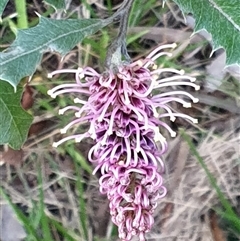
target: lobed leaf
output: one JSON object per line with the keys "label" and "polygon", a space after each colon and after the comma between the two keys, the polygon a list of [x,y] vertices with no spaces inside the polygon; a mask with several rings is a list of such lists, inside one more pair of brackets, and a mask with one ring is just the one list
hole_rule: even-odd
{"label": "lobed leaf", "polygon": [[111,20],[105,19],[106,20],[96,19],[84,19],[80,20],[76,19],[61,20],[51,19],[40,17],[40,23],[35,27],[24,30],[18,30],[17,37],[10,47],[4,52],[0,53],[0,79],[7,81],[15,88],[23,77],[28,76],[33,74],[38,64],[41,60],[43,53],[47,51],[56,51],[63,55],[70,51],[73,47],[87,36],[96,32],[100,29],[109,24]]}
{"label": "lobed leaf", "polygon": [[64,9],[66,5],[65,4],[65,0],[44,0],[45,2],[52,6],[56,9]]}
{"label": "lobed leaf", "polygon": [[8,0],[0,0],[0,19],[1,17],[3,12],[7,4]]}
{"label": "lobed leaf", "polygon": [[229,1],[223,0],[203,0],[199,1],[193,0],[174,0],[179,6],[182,11],[186,13],[192,13],[196,19],[195,32],[199,31],[203,29],[207,30],[212,36],[213,47],[213,51],[221,47],[222,47],[226,50],[227,56],[226,61],[227,65],[238,64],[240,65],[240,60],[239,56],[240,50],[240,0],[233,0]]}
{"label": "lobed leaf", "polygon": [[22,92],[22,88],[18,88],[15,94],[12,86],[7,83],[3,81],[0,81],[0,144],[8,144],[14,149],[20,149],[22,145],[25,141],[27,137],[28,131],[33,119],[32,116],[25,111],[23,109],[19,104],[21,99]]}

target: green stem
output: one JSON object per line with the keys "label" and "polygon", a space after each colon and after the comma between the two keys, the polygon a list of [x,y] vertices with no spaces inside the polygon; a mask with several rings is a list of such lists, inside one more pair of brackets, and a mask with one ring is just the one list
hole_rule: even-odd
{"label": "green stem", "polygon": [[26,0],[15,0],[15,4],[17,15],[17,25],[19,29],[29,28],[28,27],[28,22],[26,8]]}

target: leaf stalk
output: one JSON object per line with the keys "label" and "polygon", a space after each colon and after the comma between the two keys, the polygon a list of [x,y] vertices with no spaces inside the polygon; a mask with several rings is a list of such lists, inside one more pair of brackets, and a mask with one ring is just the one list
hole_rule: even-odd
{"label": "leaf stalk", "polygon": [[26,0],[15,0],[15,4],[17,15],[17,27],[20,29],[24,29],[28,28],[28,23],[26,7]]}

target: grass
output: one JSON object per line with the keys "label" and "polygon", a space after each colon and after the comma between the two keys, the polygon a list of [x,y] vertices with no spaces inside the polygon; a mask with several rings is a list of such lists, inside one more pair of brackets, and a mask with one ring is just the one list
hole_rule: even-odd
{"label": "grass", "polygon": [[[174,240],[205,241],[212,237],[214,241],[215,230],[209,224],[213,221],[209,213],[212,209],[217,213],[219,232],[224,235],[224,241],[230,241],[240,235],[239,212],[238,206],[240,166],[239,144],[239,116],[232,112],[221,108],[221,100],[227,98],[233,101],[237,102],[239,95],[235,80],[231,77],[225,80],[221,89],[209,94],[205,86],[206,66],[211,61],[205,57],[208,51],[210,55],[209,44],[196,36],[189,42],[189,38],[178,41],[179,36],[170,33],[172,29],[180,30],[179,34],[183,35],[189,30],[179,21],[182,17],[175,5],[170,2],[163,9],[159,0],[153,0],[147,1],[135,0],[129,20],[129,34],[127,40],[129,52],[134,59],[141,58],[158,44],[175,41],[179,44],[171,59],[162,59],[158,64],[185,70],[198,78],[199,84],[203,87],[199,92],[200,96],[204,94],[204,100],[185,111],[192,116],[199,118],[199,124],[194,126],[179,120],[172,128],[184,127],[183,137],[179,136],[170,142],[169,152],[164,157],[168,169],[164,177],[169,191],[167,197],[160,202],[155,214],[155,227],[148,235],[149,240]],[[1,167],[1,203],[7,202],[13,209],[26,231],[26,241],[35,240],[47,241],[56,240],[74,241],[79,240],[109,241],[117,239],[117,229],[112,224],[109,216],[107,198],[98,192],[98,177],[91,175],[93,168],[87,160],[87,153],[92,144],[89,140],[79,144],[67,143],[55,149],[50,145],[55,141],[60,139],[59,129],[67,123],[71,117],[67,116],[58,116],[58,109],[72,103],[72,98],[66,97],[57,98],[53,100],[47,95],[47,90],[56,85],[72,79],[72,76],[62,76],[50,81],[46,77],[46,73],[58,68],[90,65],[100,71],[104,70],[103,65],[107,47],[116,34],[115,26],[109,26],[95,35],[85,39],[82,44],[77,45],[61,62],[61,57],[55,53],[45,54],[41,64],[29,84],[34,90],[35,103],[31,110],[35,117],[34,124],[35,129],[23,147],[24,153],[23,163],[20,168],[15,166],[11,167],[7,164]],[[115,6],[112,1],[106,1],[106,5],[95,9],[84,0],[81,6],[72,4],[65,12],[54,13],[52,8],[41,3],[37,6],[28,4],[28,13],[38,8],[41,15],[56,17],[84,17],[89,14],[98,17],[106,16],[113,11]],[[14,17],[17,13],[7,7],[1,27],[1,49],[13,41],[16,26],[20,27],[34,26],[37,22],[36,16],[29,16],[26,24],[26,8],[21,10],[25,12],[22,19]],[[164,29],[166,34],[155,36],[153,32],[144,28],[154,26]],[[215,108],[214,103],[210,106],[205,103],[208,96],[214,96],[218,104]],[[24,2],[16,1],[19,9],[24,6]],[[135,27],[139,27],[140,32],[130,33]],[[180,107],[176,105],[175,109]]]}
{"label": "grass", "polygon": [[186,134],[184,130],[180,130],[181,134],[182,134],[183,138],[187,143],[192,153],[196,158],[202,168],[205,172],[208,178],[211,185],[216,192],[223,209],[224,210],[218,209],[216,209],[216,211],[229,225],[235,232],[236,236],[240,234],[240,217],[234,211],[230,202],[228,201],[218,185],[217,184],[216,180],[209,170],[203,159],[200,155],[195,146],[191,140],[191,138]]}

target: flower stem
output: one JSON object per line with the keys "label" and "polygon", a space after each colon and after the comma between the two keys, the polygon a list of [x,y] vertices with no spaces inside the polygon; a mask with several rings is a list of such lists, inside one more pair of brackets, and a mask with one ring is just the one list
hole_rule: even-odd
{"label": "flower stem", "polygon": [[15,4],[17,15],[17,27],[20,29],[28,28],[28,24],[26,8],[26,0],[15,0]]}
{"label": "flower stem", "polygon": [[119,30],[117,38],[113,40],[111,44],[108,49],[106,58],[105,62],[105,66],[110,69],[111,69],[118,65],[121,61],[122,54],[128,62],[130,62],[130,58],[127,52],[126,45],[126,37],[128,25],[128,20],[130,11],[134,0],[125,0],[121,6],[117,11],[117,12],[113,14],[110,18],[114,21],[120,21]]}

